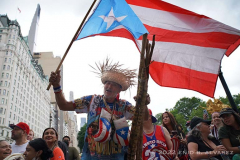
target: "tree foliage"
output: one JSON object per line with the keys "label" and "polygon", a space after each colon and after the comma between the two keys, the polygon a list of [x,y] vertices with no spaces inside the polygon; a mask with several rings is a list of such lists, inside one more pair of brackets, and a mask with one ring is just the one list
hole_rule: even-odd
{"label": "tree foliage", "polygon": [[[174,115],[174,116],[177,122],[182,126],[186,133],[186,125],[185,127],[186,122],[196,116],[202,118],[203,118],[203,110],[206,109],[206,102],[198,98],[194,97],[190,98],[184,97],[178,101],[172,109],[165,109],[170,112]],[[239,110],[240,106],[240,94],[236,94],[238,95],[233,95],[233,98],[235,103],[238,107]],[[157,118],[157,120],[156,124],[160,125],[162,122],[161,117],[162,113],[158,113],[155,117]],[[230,105],[227,97],[221,97],[217,98],[219,99],[225,104],[226,104]],[[211,118],[211,115],[209,115],[209,118]]]}
{"label": "tree foliage", "polygon": [[87,126],[87,124],[85,124],[82,128],[81,126],[80,132],[79,130],[77,138],[78,142],[78,146],[80,149],[81,151],[83,149],[84,143],[84,138]]}

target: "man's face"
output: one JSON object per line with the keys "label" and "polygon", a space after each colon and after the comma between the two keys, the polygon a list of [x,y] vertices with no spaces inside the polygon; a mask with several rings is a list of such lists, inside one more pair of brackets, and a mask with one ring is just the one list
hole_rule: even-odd
{"label": "man's face", "polygon": [[34,135],[32,131],[30,131],[27,137],[27,140],[31,141],[33,139]]}
{"label": "man's face", "polygon": [[12,134],[11,138],[14,140],[18,140],[19,139],[23,136],[24,136],[24,131],[18,127],[14,127],[13,131],[12,129]]}
{"label": "man's face", "polygon": [[104,95],[106,99],[111,99],[116,98],[117,94],[120,93],[121,89],[120,85],[114,82],[108,81],[104,84]]}
{"label": "man's face", "polygon": [[67,145],[68,147],[70,142],[69,138],[65,137],[63,140],[63,143],[64,141]]}

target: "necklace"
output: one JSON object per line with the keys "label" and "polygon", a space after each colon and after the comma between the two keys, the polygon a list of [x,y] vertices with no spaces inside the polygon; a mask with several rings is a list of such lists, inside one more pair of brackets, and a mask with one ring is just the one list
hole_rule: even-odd
{"label": "necklace", "polygon": [[155,129],[156,131],[155,126],[154,124],[154,129],[152,133],[148,134],[144,132],[143,132],[145,136],[151,138],[152,139],[155,134]]}
{"label": "necklace", "polygon": [[105,99],[104,95],[103,98],[104,105],[105,105],[108,112],[111,113],[111,119],[115,120],[116,118],[114,115],[114,111],[116,108],[116,104],[114,100],[114,102],[112,112],[111,110]]}

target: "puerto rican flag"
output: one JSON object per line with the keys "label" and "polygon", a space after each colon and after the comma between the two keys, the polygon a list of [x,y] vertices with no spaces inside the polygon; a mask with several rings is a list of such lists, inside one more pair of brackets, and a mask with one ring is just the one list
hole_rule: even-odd
{"label": "puerto rican flag", "polygon": [[108,113],[104,108],[103,110],[102,108],[101,113],[99,120],[99,127],[98,131],[93,137],[95,141],[100,142],[105,142],[109,140],[110,139],[111,127],[110,121],[111,115],[112,114]]}
{"label": "puerto rican flag", "polygon": [[240,44],[240,31],[206,16],[198,14],[160,0],[126,0],[127,5],[124,0],[101,0],[91,16],[82,29],[76,39],[77,40],[91,36],[99,35],[106,36],[124,37],[134,41],[139,50],[141,49],[142,38],[141,34],[149,33],[148,38],[151,41],[154,34],[156,42],[152,58],[153,63],[150,66],[150,74],[153,80],[158,84],[162,86],[194,90],[210,97],[214,97],[215,90],[221,62],[224,55],[229,56]]}
{"label": "puerto rican flag", "polygon": [[113,138],[114,142],[120,144],[122,146],[128,146],[130,137],[130,132],[128,124],[125,117],[115,120],[114,121],[114,125],[116,129],[115,134],[114,132]]}
{"label": "puerto rican flag", "polygon": [[113,138],[114,142],[120,144],[122,146],[128,146],[130,137],[130,134],[129,127],[125,127],[117,130],[116,131],[114,134]]}

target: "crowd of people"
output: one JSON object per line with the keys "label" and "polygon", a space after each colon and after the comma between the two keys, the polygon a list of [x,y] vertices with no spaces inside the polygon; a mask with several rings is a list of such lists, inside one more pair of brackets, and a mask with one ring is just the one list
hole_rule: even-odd
{"label": "crowd of people", "polygon": [[[59,72],[52,72],[49,81],[53,85],[56,101],[60,109],[66,111],[75,111],[78,113],[88,113],[87,127],[84,139],[84,144],[82,153],[80,158],[78,151],[73,147],[69,147],[70,137],[66,136],[62,137],[62,141],[59,141],[58,132],[53,128],[47,128],[44,130],[41,138],[34,138],[34,133],[26,123],[21,122],[16,125],[9,125],[12,129],[12,138],[14,141],[11,145],[5,140],[0,140],[0,160],[19,160],[23,159],[28,160],[81,160],[99,160],[103,159],[116,160],[125,160],[127,153],[131,131],[126,120],[132,120],[135,112],[135,108],[130,102],[120,99],[120,92],[125,91],[136,82],[132,81],[136,77],[135,70],[123,69],[119,63],[112,64],[107,59],[107,62],[97,65],[103,86],[103,95],[91,95],[82,97],[70,102],[65,99],[60,84],[61,77]],[[150,102],[150,98],[148,94],[145,104],[143,120],[143,129],[142,160],[149,160],[166,159],[173,160],[202,160],[207,159],[216,160],[240,160],[240,115],[230,108],[225,108],[220,112],[213,112],[209,121],[205,115],[203,118],[195,117],[188,121],[186,125],[188,133],[185,134],[181,125],[179,125],[174,116],[169,112],[164,112],[161,117],[162,122],[161,126],[153,124],[158,120],[153,115],[152,110],[147,107]]]}
{"label": "crowd of people", "polygon": [[[15,125],[13,124],[9,126],[12,128],[12,132],[11,139],[15,141],[11,144],[9,144],[9,142],[5,140],[0,140],[0,160],[80,160],[80,157],[78,152],[76,148],[74,147],[68,147],[69,145],[70,137],[67,136],[63,137],[63,141],[59,141],[58,139],[58,135],[57,131],[53,128],[46,128],[43,132],[42,138],[35,138],[34,140],[34,134],[33,130],[30,130],[29,125],[23,122],[19,122],[19,123]],[[68,143],[65,141],[65,137],[68,137],[69,140]]]}

